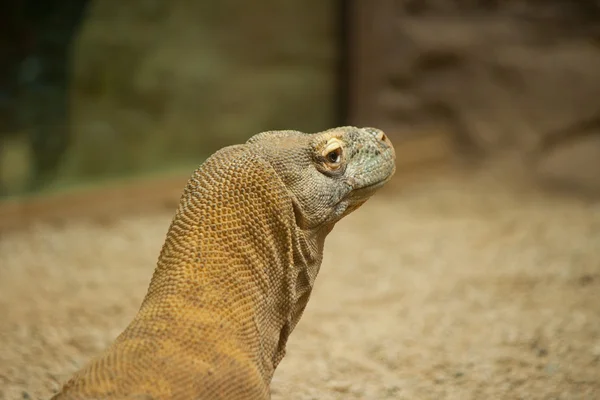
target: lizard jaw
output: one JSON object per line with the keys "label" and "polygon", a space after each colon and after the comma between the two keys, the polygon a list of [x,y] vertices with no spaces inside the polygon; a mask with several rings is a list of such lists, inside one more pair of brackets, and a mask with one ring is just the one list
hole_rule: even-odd
{"label": "lizard jaw", "polygon": [[345,200],[348,200],[352,202],[363,202],[373,195],[376,191],[387,183],[391,179],[393,174],[391,174],[383,180],[360,187],[356,188],[356,182],[352,182],[351,185],[353,188],[347,195]]}

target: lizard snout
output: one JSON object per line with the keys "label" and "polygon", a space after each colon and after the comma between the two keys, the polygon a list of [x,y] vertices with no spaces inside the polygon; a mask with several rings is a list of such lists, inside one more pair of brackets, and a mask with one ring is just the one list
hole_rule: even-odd
{"label": "lizard snout", "polygon": [[392,157],[395,158],[395,151],[393,146],[391,142],[388,137],[382,130],[370,127],[363,128],[363,129],[374,136],[382,152],[387,151],[392,153]]}

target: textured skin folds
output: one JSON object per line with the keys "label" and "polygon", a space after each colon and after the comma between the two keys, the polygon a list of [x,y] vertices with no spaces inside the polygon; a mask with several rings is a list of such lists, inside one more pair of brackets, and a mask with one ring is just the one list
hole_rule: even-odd
{"label": "textured skin folds", "polygon": [[284,356],[287,339],[299,320],[307,303],[322,260],[324,240],[337,221],[360,206],[394,174],[394,149],[381,131],[371,128],[342,127],[315,134],[287,131],[266,132],[256,135],[245,144],[227,147],[215,153],[190,178],[170,227],[145,299],[133,321],[106,351],[73,376],[53,399],[178,399],[237,400],[270,399],[269,386],[276,367]]}

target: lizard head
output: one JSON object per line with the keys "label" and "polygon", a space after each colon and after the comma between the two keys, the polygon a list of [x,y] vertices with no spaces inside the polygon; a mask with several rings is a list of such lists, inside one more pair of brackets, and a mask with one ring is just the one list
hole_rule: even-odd
{"label": "lizard head", "polygon": [[258,147],[260,153],[273,167],[289,191],[294,207],[297,224],[304,229],[332,228],[335,223],[359,207],[366,201],[382,186],[390,180],[395,171],[395,151],[387,136],[380,130],[373,128],[339,127],[319,133],[307,134],[296,131],[270,131],[255,135],[247,142]]}

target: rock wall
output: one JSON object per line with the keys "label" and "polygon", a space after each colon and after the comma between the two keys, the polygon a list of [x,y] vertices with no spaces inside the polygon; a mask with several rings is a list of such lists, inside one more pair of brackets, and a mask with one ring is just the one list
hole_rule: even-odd
{"label": "rock wall", "polygon": [[540,180],[571,183],[600,192],[600,1],[548,1],[436,0],[392,1],[385,0],[378,5],[380,24],[387,24],[385,29],[370,28],[374,43],[379,42],[379,56],[385,66],[382,70],[376,100],[377,104],[372,113],[407,135],[437,129],[450,130],[461,147],[474,155],[486,156],[509,152],[517,152]]}

